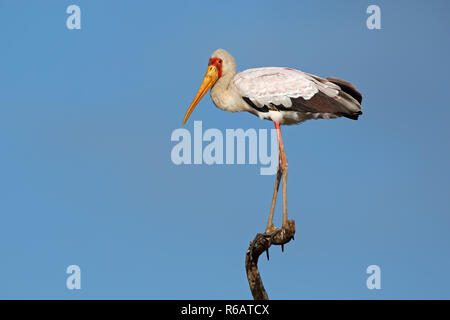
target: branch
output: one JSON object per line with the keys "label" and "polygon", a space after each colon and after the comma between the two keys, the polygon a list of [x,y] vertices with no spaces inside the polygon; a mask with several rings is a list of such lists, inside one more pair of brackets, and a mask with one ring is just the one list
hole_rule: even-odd
{"label": "branch", "polygon": [[294,239],[295,229],[295,220],[288,220],[286,227],[268,234],[264,233],[265,234],[258,233],[250,244],[246,254],[245,265],[248,281],[254,300],[269,300],[268,296],[263,285],[261,277],[257,266],[259,257],[266,250],[268,260],[269,258],[269,254],[268,250],[272,244],[282,246],[282,251],[284,251],[284,244],[288,243],[292,239]]}

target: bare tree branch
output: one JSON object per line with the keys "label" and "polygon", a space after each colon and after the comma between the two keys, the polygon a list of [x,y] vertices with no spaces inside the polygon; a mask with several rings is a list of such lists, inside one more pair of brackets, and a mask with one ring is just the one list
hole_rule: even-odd
{"label": "bare tree branch", "polygon": [[246,254],[245,265],[248,281],[254,300],[269,300],[268,295],[263,285],[261,277],[257,266],[259,257],[265,250],[267,254],[268,259],[269,255],[268,251],[271,245],[281,245],[284,251],[284,244],[288,243],[292,239],[294,239],[295,229],[295,220],[287,220],[287,227],[275,231],[270,234],[263,233],[265,234],[258,233],[250,244]]}

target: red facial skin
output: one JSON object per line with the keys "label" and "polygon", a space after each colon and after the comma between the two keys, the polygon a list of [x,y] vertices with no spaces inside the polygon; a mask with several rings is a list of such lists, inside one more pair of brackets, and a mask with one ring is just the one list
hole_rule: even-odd
{"label": "red facial skin", "polygon": [[212,65],[216,67],[218,71],[218,77],[220,78],[222,74],[222,66],[223,62],[222,59],[218,58],[210,58],[209,61],[208,66]]}

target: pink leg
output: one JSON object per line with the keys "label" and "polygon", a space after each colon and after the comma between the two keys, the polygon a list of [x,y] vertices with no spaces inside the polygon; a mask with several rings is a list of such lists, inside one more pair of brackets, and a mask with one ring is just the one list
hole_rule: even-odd
{"label": "pink leg", "polygon": [[273,219],[274,210],[281,177],[283,177],[283,215],[282,226],[284,229],[287,225],[287,170],[288,164],[286,158],[284,147],[282,139],[280,126],[278,122],[274,122],[277,131],[279,154],[279,163],[278,167],[277,174],[270,212],[269,214],[269,218],[265,233],[270,233],[277,230],[272,221]]}

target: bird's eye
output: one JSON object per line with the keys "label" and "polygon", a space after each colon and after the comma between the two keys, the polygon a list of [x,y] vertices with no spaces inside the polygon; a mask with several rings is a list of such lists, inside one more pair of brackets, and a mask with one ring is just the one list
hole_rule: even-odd
{"label": "bird's eye", "polygon": [[222,62],[222,60],[219,60],[220,65]]}

